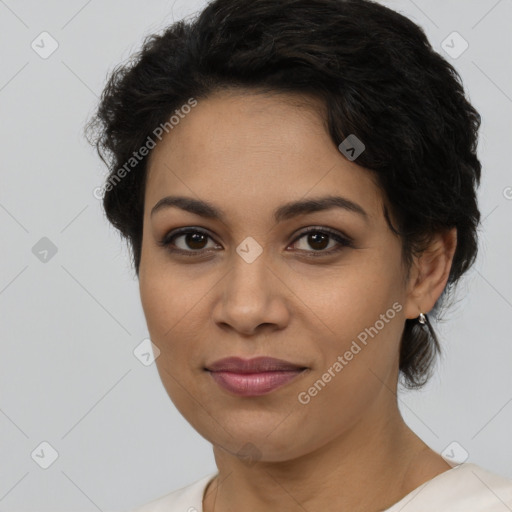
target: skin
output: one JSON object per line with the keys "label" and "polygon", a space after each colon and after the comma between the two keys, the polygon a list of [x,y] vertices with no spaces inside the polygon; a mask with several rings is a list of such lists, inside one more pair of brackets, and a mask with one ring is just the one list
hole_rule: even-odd
{"label": "skin", "polygon": [[[398,353],[404,322],[430,310],[445,287],[456,244],[456,230],[436,234],[430,247],[406,270],[401,255],[401,240],[391,232],[382,212],[385,199],[368,170],[345,158],[330,138],[325,126],[323,105],[303,96],[224,92],[199,100],[197,106],[159,142],[150,155],[146,187],[142,251],[139,275],[141,300],[151,339],[161,352],[156,362],[162,382],[174,404],[189,423],[212,444],[219,475],[208,485],[203,501],[204,512],[336,510],[375,512],[388,508],[418,486],[452,467],[418,438],[403,421],[397,405]],[[204,368],[213,361],[232,355],[248,358],[264,355],[294,362],[309,369],[274,392],[258,397],[239,397],[219,387]],[[298,402],[298,394],[309,389],[366,328],[372,326],[397,302],[403,307],[307,405]],[[286,202],[336,193],[362,206],[368,218],[339,207],[302,215],[276,224],[272,211]],[[226,212],[224,221],[205,218],[175,207],[163,208],[151,216],[151,209],[162,197],[173,194],[208,201]],[[311,226],[328,227],[352,239],[353,243],[330,255],[314,257],[308,255],[341,246],[331,237],[321,245],[310,244],[302,232]],[[183,235],[174,239],[175,248],[204,255],[182,256],[157,243],[173,230],[186,226],[200,228],[211,236],[195,242]],[[264,251],[250,264],[235,249],[250,235]],[[251,445],[249,459],[240,455]]]}

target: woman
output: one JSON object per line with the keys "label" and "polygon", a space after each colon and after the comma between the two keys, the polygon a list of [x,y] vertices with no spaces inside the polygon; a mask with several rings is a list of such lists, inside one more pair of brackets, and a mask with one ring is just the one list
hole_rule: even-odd
{"label": "woman", "polygon": [[367,0],[214,0],[191,23],[177,22],[160,35],[150,36],[133,62],[112,72],[91,128],[99,153],[111,170],[105,185],[104,206],[109,220],[129,241],[144,310],[161,379],[175,406],[198,432],[212,443],[218,471],[139,508],[138,512],[201,510],[205,512],[291,510],[407,511],[499,511],[512,507],[512,482],[473,463],[457,464],[428,447],[404,422],[397,405],[396,389],[401,378],[406,388],[420,388],[430,376],[439,345],[429,317],[435,317],[452,288],[475,260],[480,216],[475,196],[482,168],[475,152],[480,116],[467,100],[457,72],[431,48],[421,28],[396,12]]}

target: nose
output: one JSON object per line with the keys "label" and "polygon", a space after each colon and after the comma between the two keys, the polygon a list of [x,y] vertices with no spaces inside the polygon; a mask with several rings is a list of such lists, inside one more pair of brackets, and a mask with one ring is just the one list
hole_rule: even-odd
{"label": "nose", "polygon": [[212,315],[214,322],[223,329],[231,328],[238,333],[248,336],[254,335],[263,330],[269,331],[282,329],[288,324],[290,316],[290,303],[289,299],[293,294],[277,271],[271,267],[264,251],[257,259],[251,262],[246,261],[235,252],[231,269],[219,284]]}

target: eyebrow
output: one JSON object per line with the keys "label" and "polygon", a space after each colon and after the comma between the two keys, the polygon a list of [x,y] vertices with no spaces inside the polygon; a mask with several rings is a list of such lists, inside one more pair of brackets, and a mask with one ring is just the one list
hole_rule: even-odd
{"label": "eyebrow", "polygon": [[[358,204],[344,197],[331,195],[304,200],[301,200],[287,203],[277,208],[274,212],[274,218],[276,222],[281,222],[302,215],[327,210],[334,208],[339,208],[359,214],[367,221],[369,217],[366,211]],[[166,208],[175,207],[202,217],[219,220],[225,222],[227,216],[223,210],[205,201],[183,196],[166,196],[158,201],[152,209],[150,215],[152,217],[157,212]]]}

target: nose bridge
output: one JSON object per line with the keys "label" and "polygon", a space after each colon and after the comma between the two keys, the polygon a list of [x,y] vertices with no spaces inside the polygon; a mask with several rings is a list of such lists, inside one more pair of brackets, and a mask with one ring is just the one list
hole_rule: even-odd
{"label": "nose bridge", "polygon": [[269,252],[265,250],[254,238],[248,237],[239,244],[236,249],[236,254],[233,255],[232,268],[228,279],[229,285],[228,284],[229,293],[242,297],[246,300],[251,297],[260,302],[263,298],[261,294],[266,295],[270,290],[267,289],[270,270],[269,269]]}
{"label": "nose bridge", "polygon": [[253,239],[247,239],[238,245],[230,263],[231,268],[224,282],[222,295],[214,310],[213,315],[216,322],[226,324],[241,332],[250,333],[261,324],[276,324],[282,327],[287,315],[287,309],[282,297],[279,282],[271,268],[270,253]]}

